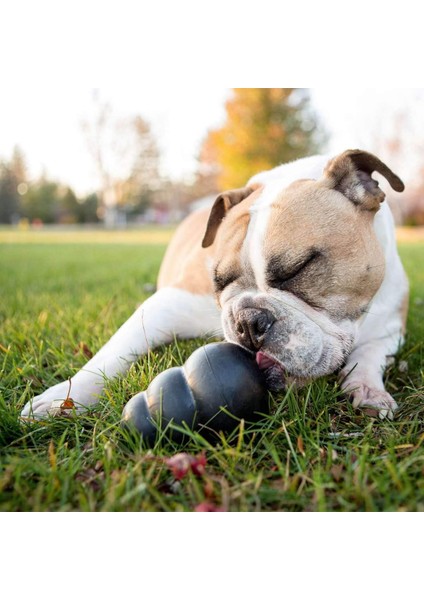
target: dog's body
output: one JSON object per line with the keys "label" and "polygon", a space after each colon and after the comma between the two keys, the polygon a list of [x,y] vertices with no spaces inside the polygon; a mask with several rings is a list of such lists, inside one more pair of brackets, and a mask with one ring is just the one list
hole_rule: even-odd
{"label": "dog's body", "polygon": [[[271,390],[282,389],[291,381],[303,382],[341,369],[342,388],[352,396],[354,406],[365,406],[377,409],[380,415],[392,417],[397,404],[385,390],[382,377],[387,356],[395,354],[403,340],[408,300],[408,283],[396,249],[393,219],[383,193],[370,175],[375,171],[380,172],[397,192],[403,190],[403,183],[376,156],[356,150],[346,152],[331,160],[323,156],[308,157],[257,175],[244,188],[220,194],[211,210],[201,210],[191,215],[181,224],[169,246],[159,274],[158,291],[147,300],[72,380],[72,398],[79,408],[96,403],[106,379],[125,373],[131,363],[154,346],[172,341],[175,336],[184,338],[220,335],[255,352],[259,366],[264,370]],[[26,405],[22,415],[39,417],[48,413],[54,400],[66,398],[69,384],[65,382],[51,388]]]}

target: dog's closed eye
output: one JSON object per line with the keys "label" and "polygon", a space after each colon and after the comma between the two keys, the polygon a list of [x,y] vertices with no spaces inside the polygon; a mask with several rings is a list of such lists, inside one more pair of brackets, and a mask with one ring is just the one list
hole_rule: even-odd
{"label": "dog's closed eye", "polygon": [[229,285],[238,279],[239,273],[233,271],[222,273],[218,273],[218,269],[215,269],[213,280],[215,291],[216,293],[220,293]]}
{"label": "dog's closed eye", "polygon": [[269,260],[267,270],[267,284],[271,287],[283,289],[315,261],[322,255],[321,251],[312,248],[310,252],[293,263],[293,262],[287,266],[281,256],[274,256]]}

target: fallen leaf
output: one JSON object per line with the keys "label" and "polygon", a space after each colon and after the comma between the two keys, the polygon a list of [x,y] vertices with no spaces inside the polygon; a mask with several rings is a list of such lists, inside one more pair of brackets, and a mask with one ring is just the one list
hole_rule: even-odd
{"label": "fallen leaf", "polygon": [[206,458],[203,453],[197,456],[194,456],[187,453],[178,453],[171,458],[165,459],[165,463],[170,469],[175,479],[180,480],[186,476],[190,470],[192,472],[197,476],[201,476],[205,473]]}
{"label": "fallen leaf", "polygon": [[350,461],[353,465],[358,462],[359,458],[358,455],[353,452],[350,455]]}
{"label": "fallen leaf", "polygon": [[297,439],[297,447],[298,451],[303,455],[301,456],[305,456],[304,446],[303,441],[303,439],[301,435],[299,435]]}
{"label": "fallen leaf", "polygon": [[26,381],[30,383],[32,385],[37,386],[39,387],[43,385],[43,382],[37,376],[33,375],[29,375],[25,377]]}
{"label": "fallen leaf", "polygon": [[207,498],[209,498],[213,497],[214,493],[214,491],[213,482],[210,480],[212,479],[207,478],[204,484],[204,493]]}
{"label": "fallen leaf", "polygon": [[80,342],[76,348],[74,350],[74,355],[76,355],[82,353],[86,358],[91,359],[93,356],[93,354],[89,348],[84,342]]}
{"label": "fallen leaf", "polygon": [[205,454],[203,453],[195,457],[193,457],[194,459],[191,464],[191,469],[194,474],[198,476],[202,476],[205,472],[205,468],[207,463]]}
{"label": "fallen leaf", "polygon": [[175,479],[180,480],[186,476],[190,469],[190,456],[185,453],[179,453],[170,458],[165,459],[165,463],[171,471]]}
{"label": "fallen leaf", "polygon": [[76,408],[75,407],[75,404],[72,398],[69,398],[65,399],[60,408],[63,410]]}
{"label": "fallen leaf", "polygon": [[378,412],[376,409],[368,408],[367,408],[363,410],[363,413],[368,416],[377,418],[379,413]]}
{"label": "fallen leaf", "polygon": [[75,477],[77,481],[85,485],[90,487],[94,492],[100,491],[102,487],[102,483],[105,477],[104,471],[96,469],[97,464],[94,468],[90,467],[78,473]]}
{"label": "fallen leaf", "polygon": [[226,512],[224,508],[215,504],[212,502],[203,502],[199,504],[194,508],[194,512]]}
{"label": "fallen leaf", "polygon": [[340,463],[340,464],[333,465],[330,470],[334,480],[338,482],[341,480],[344,468],[344,465]]}
{"label": "fallen leaf", "polygon": [[69,398],[62,400],[54,400],[51,405],[48,411],[48,414],[53,417],[71,417],[73,413],[69,411],[75,408],[75,404],[71,398]]}

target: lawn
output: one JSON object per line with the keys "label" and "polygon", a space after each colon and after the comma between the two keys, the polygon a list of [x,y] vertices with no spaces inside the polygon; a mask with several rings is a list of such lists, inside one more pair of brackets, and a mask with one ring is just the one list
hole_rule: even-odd
{"label": "lawn", "polygon": [[[35,394],[74,373],[85,363],[87,351],[95,352],[151,291],[170,232],[156,236],[140,234],[100,236],[92,244],[89,237],[59,235],[55,237],[14,235],[4,231],[0,233],[0,323],[0,511],[190,511],[208,508],[235,511],[387,511],[424,510],[424,389],[423,385],[424,311],[424,243],[401,243],[401,254],[411,280],[411,306],[406,344],[386,373],[386,385],[401,407],[394,422],[381,421],[352,408],[341,396],[335,377],[322,378],[304,389],[271,398],[271,414],[254,425],[242,422],[234,433],[211,442],[194,433],[180,446],[163,438],[151,449],[146,449],[137,437],[132,437],[119,427],[121,411],[128,399],[165,368],[181,364],[203,340],[177,341],[171,346],[155,350],[135,364],[126,378],[110,381],[98,408],[75,419],[52,419],[23,425],[18,418],[21,407]],[[189,472],[179,481],[167,459],[180,452],[203,457],[204,474]]]}

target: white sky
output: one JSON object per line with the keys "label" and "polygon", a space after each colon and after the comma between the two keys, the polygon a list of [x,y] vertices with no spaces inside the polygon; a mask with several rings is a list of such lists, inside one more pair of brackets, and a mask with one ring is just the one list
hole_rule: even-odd
{"label": "white sky", "polygon": [[[76,90],[63,88],[34,95],[21,94],[0,96],[0,158],[9,158],[15,144],[22,149],[26,157],[31,177],[37,177],[44,169],[48,175],[72,186],[78,194],[88,193],[97,187],[96,171],[88,150],[81,124],[83,120],[89,118],[93,107],[93,89]],[[219,125],[225,116],[224,103],[231,89],[217,86],[196,86],[191,89],[140,87],[133,89],[100,89],[100,98],[111,103],[117,117],[139,114],[150,122],[162,154],[162,172],[172,177],[182,177],[191,173],[195,167],[195,160],[201,141],[209,128]],[[405,109],[414,114],[414,121],[419,121],[424,128],[424,90],[410,89],[336,89],[311,89],[313,103],[332,135],[328,150],[336,152],[352,146],[366,147],[370,144],[369,131],[390,129],[393,125],[393,114],[399,109]]]}
{"label": "white sky", "polygon": [[[0,158],[8,158],[16,144],[22,149],[26,157],[31,176],[36,177],[44,168],[49,176],[70,184],[79,194],[93,190],[97,184],[96,170],[87,148],[87,143],[81,125],[83,121],[89,119],[93,109],[93,90],[87,89],[81,91],[61,88],[42,94],[29,97],[25,95],[15,96],[0,96]],[[139,114],[150,122],[163,156],[163,171],[174,178],[188,173],[194,168],[194,159],[201,139],[208,127],[218,124],[223,117],[225,98],[229,91],[225,88],[198,89],[189,92],[176,90],[160,90],[140,87],[135,90],[100,90],[100,99],[110,102],[117,117]]]}
{"label": "white sky", "polygon": [[[230,90],[220,84],[243,86],[310,85],[328,86],[312,90],[313,99],[333,135],[330,150],[368,144],[369,132],[378,121],[380,129],[392,124],[393,106],[406,107],[414,113],[413,123],[417,132],[424,131],[423,107],[419,108],[415,92],[407,89],[367,89],[367,85],[415,81],[421,73],[422,20],[418,14],[419,3],[405,0],[400,11],[397,3],[357,0],[347,20],[334,13],[334,0],[299,0],[283,7],[277,0],[262,0],[260,6],[253,0],[219,0],[204,3],[193,0],[157,0],[150,2],[131,0],[37,0],[3,0],[0,45],[2,72],[0,92],[0,158],[9,158],[15,144],[24,151],[32,177],[37,177],[44,168],[48,175],[69,184],[80,194],[93,190],[98,184],[94,166],[87,150],[80,122],[89,116],[93,89],[87,86],[99,86],[102,99],[109,100],[119,114],[137,113],[150,121],[163,155],[163,172],[173,177],[181,177],[193,170],[200,142],[209,128],[218,125],[224,116],[224,102]],[[376,41],[373,52],[369,40]]]}

